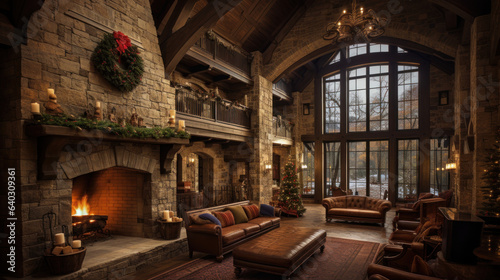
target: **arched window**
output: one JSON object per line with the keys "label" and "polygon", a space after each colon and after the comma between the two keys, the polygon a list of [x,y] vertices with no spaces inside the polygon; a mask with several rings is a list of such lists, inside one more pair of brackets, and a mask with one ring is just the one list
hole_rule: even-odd
{"label": "arched window", "polygon": [[[330,196],[332,187],[341,187],[354,194],[387,199],[389,191],[398,200],[412,199],[418,194],[420,182],[429,182],[433,191],[446,182],[442,174],[431,181],[429,176],[430,154],[420,152],[425,147],[429,151],[431,142],[429,112],[429,63],[416,53],[407,51],[396,46],[381,44],[357,44],[346,47],[334,54],[329,62],[318,72],[322,82],[321,94],[316,90],[316,97],[322,99],[322,136],[324,195]],[[441,147],[434,153],[445,154]],[[432,142],[433,147],[438,145]]]}

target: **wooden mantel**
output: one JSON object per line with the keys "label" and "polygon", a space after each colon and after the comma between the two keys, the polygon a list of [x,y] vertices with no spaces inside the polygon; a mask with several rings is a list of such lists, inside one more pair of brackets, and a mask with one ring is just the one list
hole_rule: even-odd
{"label": "wooden mantel", "polygon": [[55,179],[57,174],[53,166],[53,162],[58,162],[61,151],[67,145],[76,142],[73,140],[87,140],[93,143],[99,143],[102,141],[127,142],[146,144],[153,144],[160,145],[160,167],[161,173],[169,173],[171,169],[171,164],[175,154],[179,151],[182,146],[190,143],[189,139],[177,138],[161,138],[157,139],[151,138],[135,138],[131,137],[127,138],[115,135],[108,134],[98,130],[83,130],[79,131],[72,128],[50,125],[39,125],[27,124],[25,127],[25,132],[27,136],[38,138],[38,175],[39,179]]}

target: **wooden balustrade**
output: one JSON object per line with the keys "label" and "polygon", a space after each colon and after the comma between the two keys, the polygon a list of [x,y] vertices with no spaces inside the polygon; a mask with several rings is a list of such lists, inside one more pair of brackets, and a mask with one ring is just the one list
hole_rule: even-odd
{"label": "wooden balustrade", "polygon": [[223,100],[219,101],[204,97],[187,89],[181,88],[176,90],[176,97],[175,101],[176,109],[179,112],[197,116],[206,119],[214,120],[218,122],[223,122],[242,126],[246,128],[250,128],[250,109],[239,106],[230,106],[228,101]]}

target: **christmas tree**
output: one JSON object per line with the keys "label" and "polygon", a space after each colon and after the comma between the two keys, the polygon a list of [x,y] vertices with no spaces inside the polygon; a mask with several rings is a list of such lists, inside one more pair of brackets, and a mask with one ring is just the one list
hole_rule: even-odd
{"label": "christmas tree", "polygon": [[300,192],[299,184],[294,162],[288,162],[285,166],[285,168],[282,180],[282,184],[280,190],[279,205],[284,213],[291,215],[300,216],[306,211],[303,204]]}
{"label": "christmas tree", "polygon": [[481,191],[483,194],[483,201],[482,206],[480,209],[480,214],[487,216],[499,216],[500,214],[500,145],[500,129],[497,129],[496,142],[493,149],[487,149],[488,155],[485,160],[485,169],[482,178],[485,181],[481,187]]}

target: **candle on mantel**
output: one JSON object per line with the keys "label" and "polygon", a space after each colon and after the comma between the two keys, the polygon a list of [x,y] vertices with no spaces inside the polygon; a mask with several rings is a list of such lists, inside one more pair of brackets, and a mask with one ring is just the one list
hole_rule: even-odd
{"label": "candle on mantel", "polygon": [[97,101],[96,104],[96,108],[101,108],[101,102]]}
{"label": "candle on mantel", "polygon": [[40,114],[40,104],[39,104],[36,102],[32,103],[31,104],[31,113],[34,114],[38,114],[36,115]]}
{"label": "candle on mantel", "polygon": [[168,218],[167,221],[168,222],[172,222],[172,218]]}
{"label": "candle on mantel", "polygon": [[47,92],[49,96],[49,97],[54,94],[54,89],[50,88],[49,89],[48,87]]}
{"label": "candle on mantel", "polygon": [[81,248],[81,240],[73,240],[72,244],[72,248],[74,249],[78,249]]}
{"label": "candle on mantel", "polygon": [[170,110],[169,111],[169,118],[175,118],[176,112],[176,111],[172,109]]}
{"label": "candle on mantel", "polygon": [[179,126],[178,130],[181,131],[185,131],[185,121],[183,120],[179,120],[178,122],[179,124]]}
{"label": "candle on mantel", "polygon": [[64,244],[65,242],[65,238],[64,233],[57,233],[56,235],[55,233],[54,244],[59,245]]}

